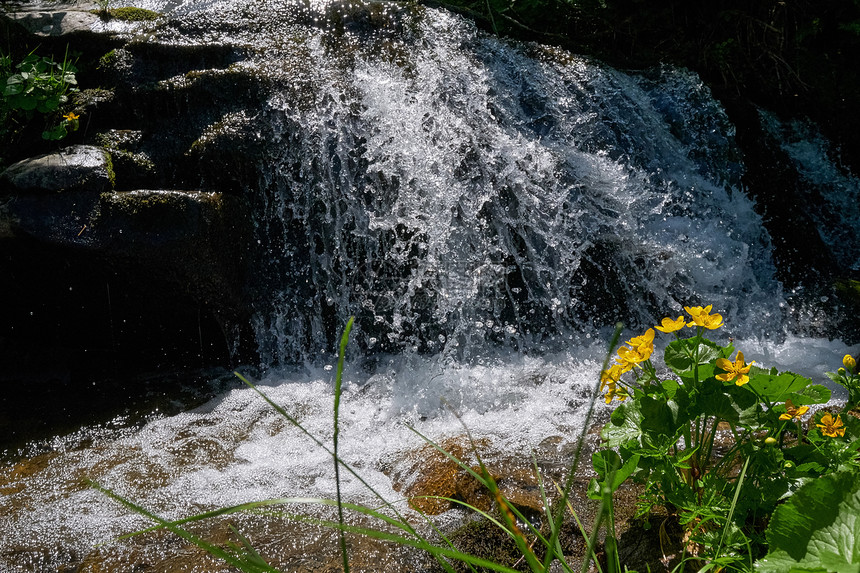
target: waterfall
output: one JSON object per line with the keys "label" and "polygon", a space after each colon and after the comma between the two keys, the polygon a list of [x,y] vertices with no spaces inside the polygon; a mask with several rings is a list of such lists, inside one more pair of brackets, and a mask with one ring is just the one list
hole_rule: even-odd
{"label": "waterfall", "polygon": [[345,32],[336,42],[324,34],[304,38],[301,71],[291,67],[282,84],[274,87],[263,111],[273,136],[261,168],[257,214],[259,243],[264,246],[255,276],[259,283],[255,328],[263,364],[290,364],[328,350],[348,316],[356,315],[355,344],[367,353],[416,351],[449,354],[465,359],[503,347],[529,352],[557,350],[574,338],[620,321],[638,328],[690,304],[714,304],[739,333],[750,335],[782,322],[781,294],[770,256],[769,238],[752,203],[738,187],[744,169],[727,116],[695,73],[670,67],[639,73],[624,73],[590,60],[541,46],[516,44],[481,34],[469,23],[448,13],[426,9],[400,17],[383,29],[407,29],[394,39],[382,32]]}

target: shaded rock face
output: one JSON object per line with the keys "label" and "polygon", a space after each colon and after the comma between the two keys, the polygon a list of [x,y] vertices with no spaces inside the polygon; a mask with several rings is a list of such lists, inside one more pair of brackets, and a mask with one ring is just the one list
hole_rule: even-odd
{"label": "shaded rock face", "polygon": [[72,389],[76,380],[111,375],[117,367],[150,370],[191,363],[198,366],[230,360],[236,353],[237,325],[248,319],[240,313],[244,253],[250,219],[242,199],[213,192],[165,190],[112,191],[113,173],[109,153],[94,146],[72,145],[58,152],[17,162],[0,175],[0,254],[9,273],[0,290],[3,300],[9,301],[0,350],[5,361],[18,364],[2,374],[7,383],[39,379]]}
{"label": "shaded rock face", "polygon": [[[184,156],[211,120],[200,113],[184,124],[185,110],[171,107],[186,96],[156,83],[172,75],[240,59],[231,47],[219,46],[213,50],[178,48],[173,53],[154,47],[146,69],[124,48],[132,37],[156,23],[109,22],[92,13],[95,3],[25,3],[0,16],[0,33],[14,45],[13,62],[35,48],[61,62],[67,45],[74,49],[81,93],[69,93],[70,103],[56,114],[73,111],[82,117],[81,129],[58,144],[41,140],[42,119],[38,114],[0,146],[5,171],[0,172],[0,253],[8,279],[0,286],[0,297],[9,302],[0,339],[0,355],[19,364],[1,376],[5,384],[27,381],[49,381],[61,394],[90,379],[123,375],[128,372],[233,364],[252,359],[247,306],[243,299],[251,223],[247,203],[216,171],[220,161],[212,159],[201,168],[212,176],[208,185],[202,185],[201,171],[189,166],[201,156]],[[212,102],[215,92],[227,99],[237,94],[209,85],[198,101]],[[14,395],[30,396],[22,390],[4,398],[4,405],[14,410]],[[235,158],[236,148],[222,151],[222,157]],[[234,82],[233,76],[221,80],[222,87]]]}

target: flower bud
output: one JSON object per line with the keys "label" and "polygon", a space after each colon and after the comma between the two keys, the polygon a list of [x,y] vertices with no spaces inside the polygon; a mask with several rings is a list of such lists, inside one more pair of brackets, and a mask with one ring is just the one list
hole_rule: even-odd
{"label": "flower bud", "polygon": [[854,373],[856,369],[857,364],[855,358],[850,355],[851,354],[846,354],[843,358],[843,364],[845,368],[848,372]]}
{"label": "flower bud", "polygon": [[777,444],[777,439],[771,436],[769,436],[764,440],[764,444],[768,446],[772,446]]}

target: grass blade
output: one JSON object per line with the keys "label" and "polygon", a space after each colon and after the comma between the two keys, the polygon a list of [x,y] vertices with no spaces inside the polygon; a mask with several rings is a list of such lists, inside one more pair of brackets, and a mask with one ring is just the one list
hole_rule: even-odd
{"label": "grass blade", "polygon": [[[340,465],[338,455],[339,417],[339,409],[342,386],[342,377],[344,365],[345,353],[349,335],[353,325],[354,317],[350,317],[346,326],[340,342],[335,384],[334,400],[333,435],[333,457],[335,472],[336,491],[338,506],[338,518],[339,522],[343,527],[343,509],[340,482]],[[342,556],[344,573],[349,573],[348,553],[347,550],[344,530],[341,528],[339,532],[339,537]]]}

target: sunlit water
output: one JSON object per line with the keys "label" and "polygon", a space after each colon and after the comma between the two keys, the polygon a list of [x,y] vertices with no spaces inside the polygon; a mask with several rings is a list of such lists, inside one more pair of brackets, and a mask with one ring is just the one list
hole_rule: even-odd
{"label": "sunlit water", "polygon": [[[524,457],[553,437],[567,444],[578,435],[613,322],[623,319],[632,335],[688,304],[712,304],[728,323],[712,336],[721,343],[732,337],[749,361],[802,373],[821,383],[851,349],[841,342],[807,336],[821,317],[795,314],[776,277],[768,238],[754,204],[739,189],[743,166],[727,116],[694,73],[669,67],[643,74],[623,73],[559,50],[504,42],[478,33],[470,23],[444,12],[384,5],[366,14],[349,5],[205,2],[152,2],[139,5],[171,13],[171,21],[152,32],[154,41],[191,44],[218,41],[246,48],[250,57],[237,65],[264,71],[277,81],[262,107],[228,119],[262,125],[271,142],[260,164],[255,233],[265,253],[259,262],[255,326],[264,375],[260,388],[327,444],[331,440],[334,343],[348,316],[358,317],[351,339],[341,414],[341,453],[385,498],[398,499],[389,471],[401,454],[424,443],[407,425],[436,440],[463,431],[447,408],[457,410],[476,437]],[[89,477],[171,519],[208,508],[282,496],[333,497],[332,459],[249,389],[233,390],[194,410],[125,429],[88,428],[47,445],[58,453],[24,479],[12,474],[0,490],[0,569],[42,572],[86,555],[93,545],[149,524],[83,483]],[[828,174],[818,139],[797,136],[785,144],[806,165],[811,185]],[[348,500],[369,501],[365,487],[347,474],[343,486]],[[851,256],[857,227],[832,234]],[[827,185],[857,188],[856,179],[843,175]]]}

